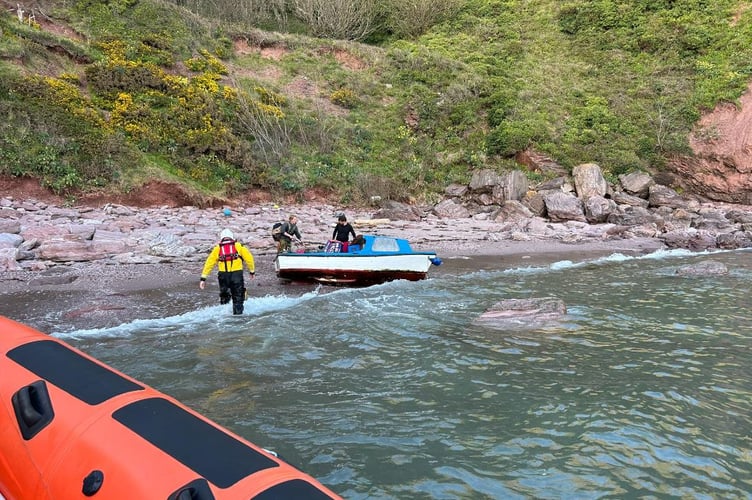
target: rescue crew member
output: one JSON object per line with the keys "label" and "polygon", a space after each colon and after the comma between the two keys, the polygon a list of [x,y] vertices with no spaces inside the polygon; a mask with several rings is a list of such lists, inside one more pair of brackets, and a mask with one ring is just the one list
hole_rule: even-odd
{"label": "rescue crew member", "polygon": [[243,314],[246,289],[244,284],[243,269],[244,262],[250,273],[250,279],[255,278],[255,268],[254,259],[250,251],[240,243],[235,240],[232,231],[225,228],[220,234],[220,241],[212,250],[207,258],[201,275],[199,287],[204,290],[206,279],[216,264],[218,268],[218,276],[220,304],[227,304],[232,299],[234,316]]}
{"label": "rescue crew member", "polygon": [[298,218],[294,215],[290,215],[287,221],[282,225],[280,238],[278,242],[278,249],[277,253],[290,252],[292,240],[294,238],[300,243],[302,242],[300,233],[297,227]]}

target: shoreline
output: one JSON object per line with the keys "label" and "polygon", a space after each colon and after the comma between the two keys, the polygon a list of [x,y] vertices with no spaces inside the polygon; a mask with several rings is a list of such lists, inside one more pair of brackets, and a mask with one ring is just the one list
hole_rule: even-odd
{"label": "shoreline", "polygon": [[[145,320],[177,315],[217,304],[216,269],[209,278],[207,289],[202,291],[198,289],[199,277],[204,260],[202,255],[190,261],[153,264],[119,264],[94,261],[53,267],[44,271],[7,271],[0,275],[1,297],[0,314],[47,333],[115,327],[139,319]],[[653,238],[629,238],[610,240],[588,240],[571,243],[551,240],[503,241],[472,241],[461,239],[438,241],[425,241],[414,245],[415,249],[436,251],[443,263],[429,272],[429,279],[445,279],[477,271],[543,265],[566,260],[581,262],[617,253],[628,255],[645,255],[665,247],[661,241]],[[341,288],[305,283],[284,283],[277,279],[273,265],[275,252],[253,252],[256,263],[256,279],[246,281],[250,297],[273,295],[299,296],[314,290],[325,293]]]}

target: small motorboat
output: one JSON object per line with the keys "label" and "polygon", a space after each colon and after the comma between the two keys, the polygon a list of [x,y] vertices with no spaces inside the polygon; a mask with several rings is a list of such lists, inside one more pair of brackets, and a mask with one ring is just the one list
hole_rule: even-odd
{"label": "small motorboat", "polygon": [[118,499],[210,500],[219,499],[331,499],[340,497],[312,478],[278,458],[275,454],[253,444],[214,423],[170,397],[115,370],[58,340],[0,315],[0,399],[0,500]]}
{"label": "small motorboat", "polygon": [[361,244],[342,244],[333,240],[314,251],[280,253],[275,260],[276,274],[280,279],[294,281],[313,281],[327,284],[361,286],[383,283],[394,280],[406,280],[415,281],[425,279],[431,266],[442,264],[435,252],[425,251],[414,251],[407,240],[388,236],[362,235]]}

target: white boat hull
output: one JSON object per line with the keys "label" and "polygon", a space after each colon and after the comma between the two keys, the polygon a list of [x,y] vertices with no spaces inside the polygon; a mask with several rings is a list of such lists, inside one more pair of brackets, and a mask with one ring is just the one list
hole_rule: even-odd
{"label": "white boat hull", "polygon": [[379,255],[336,254],[318,255],[296,254],[282,254],[277,257],[275,264],[277,275],[283,279],[306,281],[317,281],[325,283],[342,284],[374,284],[399,279],[404,279],[413,281],[425,279],[432,264],[432,260],[436,258],[435,254],[425,253],[415,253],[411,254]]}

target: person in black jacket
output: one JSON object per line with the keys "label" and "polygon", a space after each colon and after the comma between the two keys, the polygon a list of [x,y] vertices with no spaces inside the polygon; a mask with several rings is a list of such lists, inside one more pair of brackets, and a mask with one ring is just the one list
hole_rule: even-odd
{"label": "person in black jacket", "polygon": [[332,241],[337,241],[341,243],[341,252],[348,252],[349,238],[351,233],[353,237],[357,236],[351,224],[347,223],[347,217],[343,214],[338,217],[338,222],[334,229],[332,236]]}

